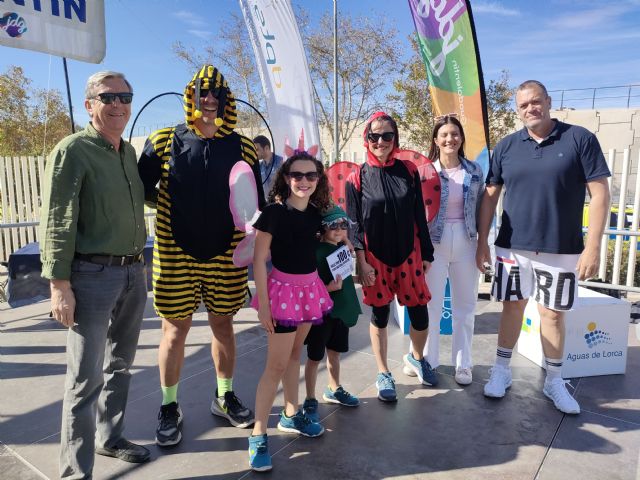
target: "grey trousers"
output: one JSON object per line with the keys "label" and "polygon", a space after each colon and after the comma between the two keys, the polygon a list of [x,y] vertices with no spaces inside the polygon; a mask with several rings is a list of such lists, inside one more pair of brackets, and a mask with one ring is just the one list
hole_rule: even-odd
{"label": "grey trousers", "polygon": [[83,479],[92,477],[95,445],[112,447],[122,436],[124,427],[123,423],[131,375],[129,371],[135,356],[147,295],[145,267],[141,262],[126,266],[104,266],[74,259],[72,266],[71,285],[76,298],[75,325],[69,329],[67,340],[67,367],[62,416],[61,437],[60,472],[61,478]]}

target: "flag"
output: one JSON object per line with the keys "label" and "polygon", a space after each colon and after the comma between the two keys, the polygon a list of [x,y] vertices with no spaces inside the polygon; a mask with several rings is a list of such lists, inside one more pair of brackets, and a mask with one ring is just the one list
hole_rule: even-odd
{"label": "flag", "polygon": [[479,162],[486,174],[488,170],[488,150],[489,142],[488,119],[482,71],[470,4],[469,0],[408,0],[416,30],[419,47],[426,66],[430,92],[435,116],[455,113],[463,126],[465,135],[465,153],[468,159]]}
{"label": "flag", "polygon": [[311,79],[301,38],[289,0],[239,0],[252,44],[266,100],[270,127],[276,144],[272,146],[273,152],[282,152],[286,137],[289,141],[294,145],[303,129],[307,147],[319,143],[319,131],[316,118]]}
{"label": "flag", "polygon": [[0,45],[42,52],[92,63],[100,63],[105,56],[106,48],[104,9],[104,0],[77,0],[64,2],[54,1],[2,2],[2,10],[0,10]]}

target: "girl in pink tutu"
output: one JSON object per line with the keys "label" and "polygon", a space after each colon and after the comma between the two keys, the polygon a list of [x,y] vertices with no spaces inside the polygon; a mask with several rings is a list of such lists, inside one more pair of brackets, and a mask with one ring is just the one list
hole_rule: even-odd
{"label": "girl in pink tutu", "polygon": [[[282,380],[285,404],[277,428],[282,431],[317,437],[325,431],[321,424],[312,422],[298,407],[298,391],[301,348],[312,324],[321,324],[324,315],[330,311],[333,304],[325,286],[317,274],[315,253],[322,219],[321,212],[328,209],[330,202],[328,183],[322,163],[300,147],[281,166],[269,197],[270,204],[265,207],[254,226],[257,232],[254,255],[254,274],[256,292],[251,305],[258,310],[258,318],[268,334],[268,351],[265,369],[257,387],[254,428],[249,441],[250,464],[253,470],[263,471],[272,469],[266,434],[268,417],[276,396],[278,385]],[[270,254],[273,267],[268,275],[266,263]]]}

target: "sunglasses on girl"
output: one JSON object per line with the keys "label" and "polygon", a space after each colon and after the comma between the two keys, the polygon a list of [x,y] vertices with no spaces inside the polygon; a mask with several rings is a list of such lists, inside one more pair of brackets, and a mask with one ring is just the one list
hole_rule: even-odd
{"label": "sunglasses on girl", "polygon": [[132,101],[133,93],[127,92],[123,92],[121,93],[99,93],[91,99],[99,99],[101,103],[109,105],[113,103],[117,97],[121,104],[130,104]]}
{"label": "sunglasses on girl", "polygon": [[317,181],[319,177],[319,175],[317,171],[305,172],[301,172],[293,171],[295,172],[290,172],[286,175],[291,178],[292,178],[296,181],[300,181],[304,178],[311,182]]}
{"label": "sunglasses on girl", "polygon": [[370,142],[374,143],[378,142],[381,137],[384,142],[389,142],[393,140],[395,136],[395,132],[374,133],[370,132],[369,134],[368,132],[367,138]]}
{"label": "sunglasses on girl", "polygon": [[343,220],[341,221],[336,221],[326,224],[325,225],[326,229],[335,231],[336,230],[348,230],[348,225],[349,225],[348,221]]}

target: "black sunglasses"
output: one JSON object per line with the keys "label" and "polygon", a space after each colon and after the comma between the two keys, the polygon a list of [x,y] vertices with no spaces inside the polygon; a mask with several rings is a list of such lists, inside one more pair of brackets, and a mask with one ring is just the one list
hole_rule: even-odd
{"label": "black sunglasses", "polygon": [[133,93],[127,92],[120,93],[99,93],[91,99],[98,99],[104,104],[108,105],[114,103],[115,99],[118,98],[121,104],[130,104],[132,101]]}
{"label": "black sunglasses", "polygon": [[304,178],[311,182],[316,181],[317,181],[319,177],[319,173],[317,171],[305,172],[300,172],[294,171],[296,172],[290,172],[286,175],[291,178],[292,178],[296,181],[300,181]]}
{"label": "black sunglasses", "polygon": [[218,99],[221,93],[224,89],[224,87],[216,87],[218,88],[208,89],[201,89],[200,92],[200,97],[202,98],[206,98],[210,92],[214,98]]}
{"label": "black sunglasses", "polygon": [[324,225],[328,231],[329,230],[335,231],[336,230],[348,230],[348,225],[349,225],[347,221],[335,221]]}
{"label": "black sunglasses", "polygon": [[370,142],[374,143],[378,142],[381,137],[384,142],[389,142],[393,140],[395,136],[395,132],[374,133],[370,132],[369,134],[368,132],[367,138]]}

